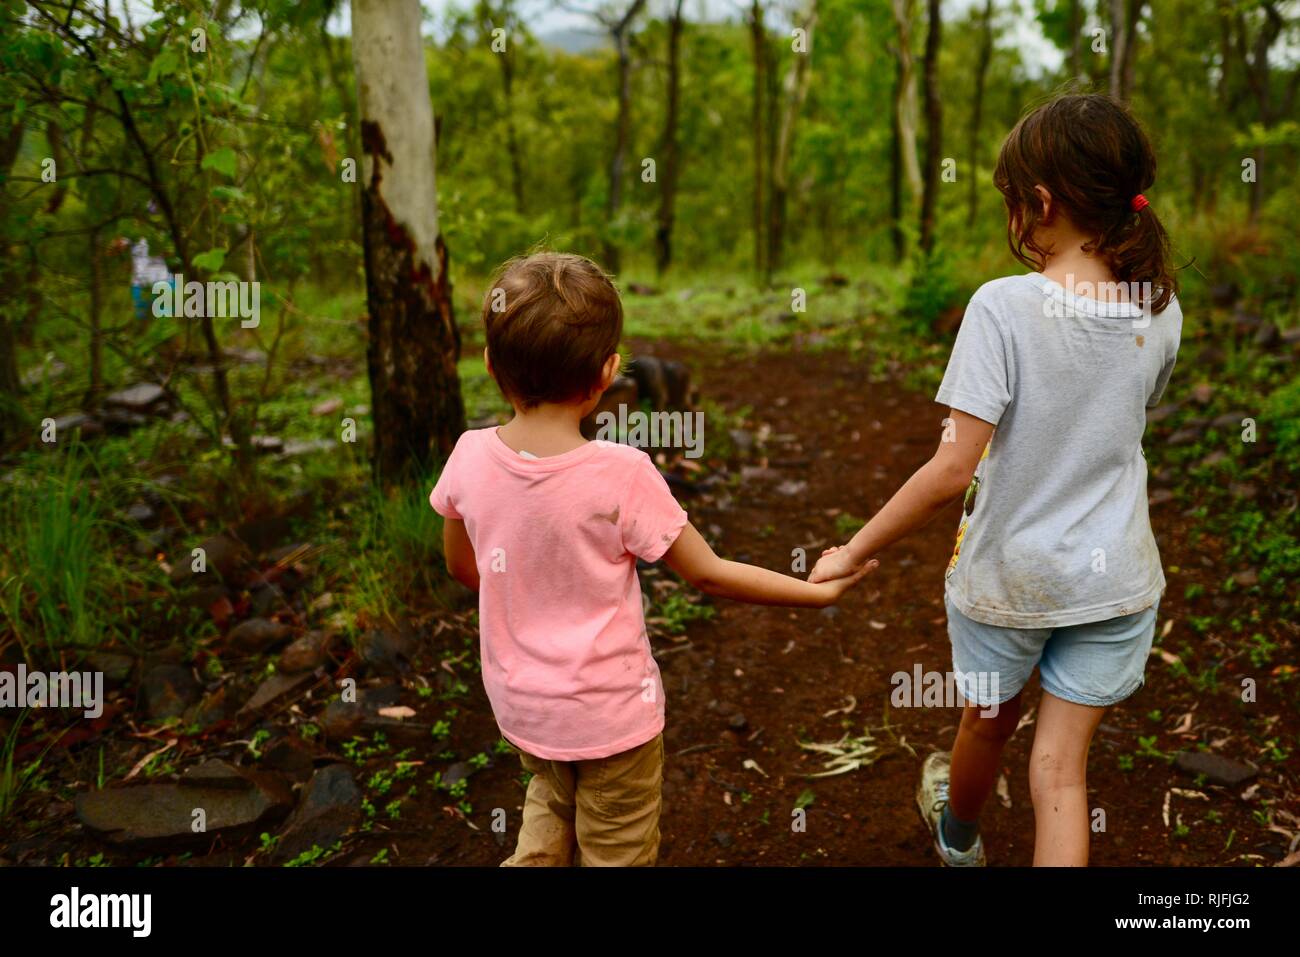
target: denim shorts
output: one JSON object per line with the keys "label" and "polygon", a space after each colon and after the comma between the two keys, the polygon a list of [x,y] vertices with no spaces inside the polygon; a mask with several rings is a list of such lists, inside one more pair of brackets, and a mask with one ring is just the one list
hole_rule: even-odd
{"label": "denim shorts", "polygon": [[1056,628],[1011,628],[980,623],[962,614],[945,595],[956,682],[966,700],[984,706],[1005,703],[1023,689],[1037,665],[1043,689],[1060,698],[1078,704],[1101,707],[1112,705],[1132,695],[1143,685],[1145,664],[1153,642],[1158,604],[1132,614],[1101,621]]}

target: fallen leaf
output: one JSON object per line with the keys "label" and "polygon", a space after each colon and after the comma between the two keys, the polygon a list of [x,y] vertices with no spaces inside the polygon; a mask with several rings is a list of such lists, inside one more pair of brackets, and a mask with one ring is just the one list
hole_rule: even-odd
{"label": "fallen leaf", "polygon": [[857,702],[855,697],[851,695],[846,695],[845,698],[847,704],[838,708],[831,709],[822,715],[823,718],[828,718],[837,714],[850,714],[855,710]]}
{"label": "fallen leaf", "polygon": [[168,740],[164,746],[153,751],[147,754],[138,761],[127,774],[124,780],[129,780],[133,778],[147,765],[150,760],[159,755],[174,747],[178,742],[178,738],[173,738]]}
{"label": "fallen leaf", "polygon": [[378,714],[383,717],[402,719],[413,717],[416,715],[415,710],[407,706],[391,706],[378,709]]}

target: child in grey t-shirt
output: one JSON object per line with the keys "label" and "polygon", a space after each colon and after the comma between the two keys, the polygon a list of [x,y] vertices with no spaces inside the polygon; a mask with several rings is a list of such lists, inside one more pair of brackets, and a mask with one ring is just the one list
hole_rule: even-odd
{"label": "child in grey t-shirt", "polygon": [[1127,615],[1154,605],[1166,584],[1147,512],[1146,466],[1141,446],[1146,407],[1156,405],[1173,368],[1180,338],[1181,312],[1175,300],[1157,317],[1129,301],[1109,301],[1077,294],[1038,274],[995,279],[979,289],[969,304],[936,401],[997,426],[975,473],[947,575],[947,597],[962,614],[981,623],[1014,628],[1058,628]]}
{"label": "child in grey t-shirt", "polygon": [[986,863],[977,817],[994,787],[1004,745],[1018,727],[1023,689],[1037,667],[1042,689],[1029,773],[1035,813],[1035,864],[1086,865],[1089,839],[1086,767],[1090,740],[1106,709],[1140,688],[1165,581],[1148,515],[1145,462],[1141,447],[1146,408],[1157,402],[1173,370],[1182,327],[1166,233],[1143,193],[1155,180],[1155,159],[1145,134],[1123,106],[1102,95],[1064,95],[1026,114],[1002,145],[994,179],[1007,204],[1012,253],[1035,272],[995,280],[980,287],[969,304],[937,398],[950,409],[937,452],[845,546],[828,549],[809,578],[815,582],[850,574],[879,551],[921,527],[964,491],[963,516],[947,572],[945,594],[956,681],[967,701],[952,752],[934,752],[924,762],[916,800],[943,862],[958,867]]}

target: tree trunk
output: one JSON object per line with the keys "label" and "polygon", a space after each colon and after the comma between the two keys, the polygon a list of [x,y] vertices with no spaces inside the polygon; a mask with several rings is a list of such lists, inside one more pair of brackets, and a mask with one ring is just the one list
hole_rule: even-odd
{"label": "tree trunk", "polygon": [[633,0],[623,17],[609,26],[609,32],[616,50],[618,86],[618,107],[614,148],[609,169],[609,187],[607,205],[607,233],[604,243],[604,268],[613,273],[618,273],[621,266],[621,252],[608,232],[615,224],[621,210],[624,172],[631,133],[631,61],[628,34],[633,21],[647,0]]}
{"label": "tree trunk", "polygon": [[749,20],[754,68],[752,126],[754,161],[753,207],[754,261],[756,275],[767,276],[766,259],[766,226],[767,218],[765,194],[767,149],[766,142],[765,103],[767,87],[767,41],[763,7],[760,0],[753,0]]}
{"label": "tree trunk", "polygon": [[[991,59],[993,38],[992,29],[993,0],[987,0],[981,18],[981,40],[975,70],[973,99],[968,139],[968,199],[967,226],[973,228],[978,214],[978,179],[976,173],[978,167],[984,94],[988,70]],[[1071,10],[1077,13],[1077,0]]]}
{"label": "tree trunk", "polygon": [[902,70],[901,61],[895,58],[895,88],[891,106],[890,196],[891,200],[891,232],[895,262],[900,263],[906,258],[906,236],[903,228],[902,165],[902,150],[900,134],[899,109],[899,91],[902,80]]}
{"label": "tree trunk", "polygon": [[1128,102],[1133,88],[1138,47],[1137,38],[1137,28],[1146,0],[1128,0],[1126,28],[1125,27],[1126,41],[1121,66],[1121,97],[1124,102]]}
{"label": "tree trunk", "polygon": [[[341,59],[334,51],[335,38],[329,34],[327,27],[328,13],[320,21],[321,42],[331,83],[345,113],[346,123],[345,140],[349,158],[357,163],[361,162],[357,112],[354,93],[344,81]],[[349,184],[353,214],[349,228],[349,237],[360,246],[362,216],[360,192],[360,184]],[[334,175],[341,178],[341,169],[335,169]]]}
{"label": "tree trunk", "polygon": [[768,268],[770,272],[783,266],[787,200],[789,188],[789,166],[792,149],[795,124],[806,97],[811,79],[811,66],[814,30],[818,14],[816,0],[812,0],[802,23],[807,45],[805,53],[795,52],[784,82],[785,101],[776,143],[775,156],[772,168],[769,216],[769,237]]}
{"label": "tree trunk", "polygon": [[1070,0],[1069,11],[1069,30],[1071,39],[1069,61],[1069,68],[1072,79],[1078,82],[1083,76],[1081,56],[1082,33],[1081,0]]}
{"label": "tree trunk", "polygon": [[[897,77],[895,107],[895,124],[902,171],[914,204],[920,202],[923,189],[921,173],[917,157],[916,134],[917,117],[916,84],[913,61],[911,32],[915,0],[891,0],[897,32],[895,54],[897,61]],[[900,224],[902,210],[900,196]]]}
{"label": "tree trunk", "polygon": [[89,384],[85,399],[88,408],[98,408],[104,391],[102,364],[102,317],[103,305],[102,242],[98,229],[92,229],[87,236],[90,276],[90,300],[89,319],[91,331],[89,349]]}
{"label": "tree trunk", "polygon": [[680,169],[680,147],[678,134],[680,99],[680,53],[684,0],[676,0],[668,25],[668,61],[667,100],[663,138],[659,205],[656,233],[656,263],[658,273],[662,276],[670,266],[672,258],[672,235],[675,219],[675,202]]}
{"label": "tree trunk", "polygon": [[[1260,5],[1266,17],[1251,45],[1246,21],[1239,9],[1235,13],[1238,49],[1246,81],[1256,101],[1259,120],[1266,132],[1273,126],[1274,113],[1270,88],[1269,51],[1285,26],[1285,22],[1274,3],[1264,0]],[[1251,155],[1255,162],[1255,180],[1250,184],[1248,223],[1255,225],[1263,208],[1266,143],[1257,143]],[[1290,111],[1291,96],[1289,92],[1282,105],[1285,113]]]}
{"label": "tree trunk", "polygon": [[352,7],[353,49],[364,160],[363,231],[369,323],[368,358],[374,438],[373,465],[376,479],[384,484],[427,477],[437,459],[448,456],[466,424],[457,368],[461,341],[453,316],[447,251],[439,231],[435,166],[435,129],[421,34],[421,12],[418,0],[354,0]]}
{"label": "tree trunk", "polygon": [[[6,242],[0,249],[0,447],[14,439],[22,427],[21,383],[17,365],[17,347],[11,315],[16,299],[16,251]],[[6,124],[4,136],[0,140],[0,223],[8,223],[9,199],[9,176],[22,144],[24,129],[23,120],[11,125]]]}
{"label": "tree trunk", "polygon": [[507,49],[498,56],[501,65],[506,135],[506,147],[510,165],[512,191],[516,213],[523,216],[525,209],[522,162],[518,140],[513,95],[514,75],[515,67],[513,47],[507,39]]}
{"label": "tree trunk", "polygon": [[1112,30],[1112,43],[1109,76],[1109,93],[1114,99],[1127,103],[1134,78],[1136,54],[1136,27],[1146,0],[1109,0],[1109,12]]}
{"label": "tree trunk", "polygon": [[938,87],[939,77],[939,59],[942,37],[941,0],[928,0],[928,26],[924,59],[924,89],[927,132],[922,204],[920,222],[920,248],[927,254],[933,249],[934,237],[935,211],[942,158],[942,104]]}

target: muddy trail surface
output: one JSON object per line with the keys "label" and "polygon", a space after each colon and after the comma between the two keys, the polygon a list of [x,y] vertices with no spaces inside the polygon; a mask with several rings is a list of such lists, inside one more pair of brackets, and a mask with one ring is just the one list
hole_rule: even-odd
{"label": "muddy trail surface", "polygon": [[[18,765],[43,758],[42,771],[63,787],[28,790],[14,813],[26,826],[0,833],[0,864],[309,865],[496,865],[515,847],[524,795],[522,768],[502,742],[481,684],[474,599],[467,591],[415,609],[399,628],[375,623],[351,647],[328,626],[329,588],[348,585],[311,572],[311,545],[276,545],[268,532],[260,561],[203,601],[226,622],[192,662],[160,657],[143,663],[133,684],[129,658],[101,719],[51,727],[19,748]],[[950,748],[960,710],[932,697],[900,707],[891,702],[895,674],[946,674],[951,668],[941,590],[960,511],[956,503],[928,527],[881,555],[881,567],[832,610],[790,610],[702,600],[660,566],[642,570],[643,587],[652,598],[648,625],[667,693],[661,865],[933,865],[937,862],[913,800],[921,760],[932,750]],[[1254,613],[1250,592],[1223,589],[1229,568],[1223,543],[1196,534],[1170,490],[1185,477],[1152,472],[1153,521],[1169,581],[1145,687],[1107,715],[1094,742],[1089,778],[1094,864],[1295,864],[1300,831],[1291,746],[1300,729],[1284,680],[1295,668],[1257,655],[1245,636],[1258,627],[1266,645],[1290,655],[1296,626]],[[683,362],[707,407],[704,467],[688,460],[669,464],[668,481],[696,524],[724,556],[788,572],[800,547],[810,564],[825,545],[842,542],[933,453],[945,411],[923,395],[869,376],[866,363],[838,351],[733,353],[633,343],[635,352]],[[1026,773],[1040,691],[1030,683],[1020,729],[1007,747],[999,785],[981,820],[991,864],[1031,863],[1033,820]],[[206,801],[221,827],[194,833],[187,808]],[[1242,678],[1258,680],[1257,701],[1242,702]],[[339,695],[347,678],[357,681],[355,702]],[[1251,623],[1235,633],[1206,621]],[[1153,424],[1147,446],[1168,438]]]}
{"label": "muddy trail surface", "polygon": [[[951,670],[942,596],[943,576],[961,511],[956,503],[922,531],[881,555],[881,567],[833,610],[789,610],[717,601],[713,618],[689,622],[681,639],[654,641],[668,703],[661,865],[934,865],[937,861],[913,798],[921,760],[933,749],[949,749],[960,711],[955,707],[892,707],[892,674]],[[679,496],[694,522],[724,556],[789,571],[794,547],[808,548],[810,563],[824,545],[845,540],[850,518],[872,515],[934,450],[945,409],[897,384],[872,382],[864,368],[837,352],[788,352],[732,357],[657,346],[657,355],[686,362],[705,396],[730,410],[754,409],[745,423],[767,439],[726,491]],[[1108,714],[1094,742],[1088,783],[1094,824],[1092,862],[1097,865],[1275,863],[1293,850],[1286,829],[1274,834],[1259,824],[1260,800],[1289,800],[1286,778],[1275,771],[1234,787],[1176,769],[1175,752],[1209,750],[1242,760],[1256,757],[1246,716],[1233,706],[1232,690],[1209,697],[1178,677],[1156,650],[1148,665],[1146,686]],[[402,849],[407,862],[495,865],[513,848],[523,796],[517,765],[507,756],[473,778],[473,806],[506,808],[507,831],[493,835],[482,813],[470,816],[480,824]],[[1027,691],[1021,726],[1005,751],[1002,776],[981,820],[991,864],[1031,864],[1034,826],[1026,772],[1040,690],[1036,676]],[[1152,511],[1165,568],[1179,567],[1161,608],[1160,628],[1180,626],[1183,585],[1221,580],[1211,542],[1188,546],[1187,520],[1166,506]],[[837,759],[860,764],[845,773],[815,778]],[[474,707],[486,716],[486,702],[478,691]],[[833,745],[836,750],[812,751],[806,745]],[[492,733],[489,714],[479,736]]]}

